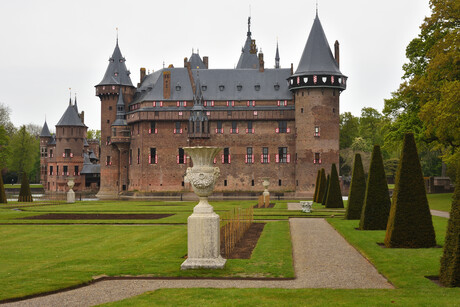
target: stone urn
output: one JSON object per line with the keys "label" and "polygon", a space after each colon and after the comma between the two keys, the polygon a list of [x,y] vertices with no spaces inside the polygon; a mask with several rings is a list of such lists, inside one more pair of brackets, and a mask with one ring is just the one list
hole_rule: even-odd
{"label": "stone urn", "polygon": [[220,256],[220,218],[214,211],[212,206],[208,203],[208,197],[212,194],[215,183],[220,174],[219,168],[213,166],[213,161],[216,156],[221,150],[221,148],[215,147],[203,147],[184,147],[185,152],[191,157],[194,166],[187,169],[184,181],[190,183],[195,193],[200,198],[199,203],[193,208],[193,214],[188,217],[188,256],[181,266],[182,270],[191,269],[203,268],[214,269],[220,269],[225,266],[226,260]]}
{"label": "stone urn", "polygon": [[69,177],[67,182],[68,188],[69,186],[69,191],[67,193],[67,203],[75,203],[75,191],[74,193],[73,188],[75,184],[74,179],[73,177]]}

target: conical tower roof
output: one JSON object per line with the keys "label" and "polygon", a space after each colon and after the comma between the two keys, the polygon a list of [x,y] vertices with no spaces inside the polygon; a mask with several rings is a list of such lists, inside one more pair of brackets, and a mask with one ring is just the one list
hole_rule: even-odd
{"label": "conical tower roof", "polygon": [[40,136],[41,137],[51,137],[51,134],[48,127],[46,120],[45,121],[45,122],[41,131]]}
{"label": "conical tower roof", "polygon": [[192,51],[192,54],[190,58],[190,65],[191,69],[207,69],[199,54],[197,53],[193,53]]}
{"label": "conical tower roof", "polygon": [[302,75],[319,74],[317,75],[324,74],[341,75],[339,67],[332,53],[320,21],[317,14],[312,27],[300,61],[294,76]]}
{"label": "conical tower roof", "polygon": [[130,77],[130,73],[126,67],[125,60],[121,53],[118,43],[118,39],[112,56],[109,60],[109,64],[103,79],[98,85],[118,85],[133,86]]}
{"label": "conical tower roof", "polygon": [[236,68],[239,69],[249,68],[250,69],[258,69],[259,67],[259,61],[257,55],[257,50],[254,41],[254,45],[251,35],[250,26],[250,16],[248,19],[248,27],[247,38],[241,54],[237,65]]}
{"label": "conical tower roof", "polygon": [[59,121],[56,125],[57,126],[79,126],[86,127],[82,122],[80,118],[74,105],[69,104],[69,105],[63,115]]}

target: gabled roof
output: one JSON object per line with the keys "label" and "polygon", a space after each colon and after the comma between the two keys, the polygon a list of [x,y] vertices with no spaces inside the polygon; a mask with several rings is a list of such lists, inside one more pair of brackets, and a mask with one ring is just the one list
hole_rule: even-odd
{"label": "gabled roof", "polygon": [[326,74],[343,75],[340,71],[337,63],[332,53],[320,21],[317,14],[312,27],[300,61],[294,76],[310,74]]}
{"label": "gabled roof", "polygon": [[121,53],[120,49],[118,45],[118,39],[112,56],[109,60],[109,64],[103,79],[98,85],[120,85],[133,86],[130,77],[130,73],[126,67],[125,60]]}
{"label": "gabled roof", "polygon": [[48,127],[46,120],[45,121],[45,122],[41,131],[40,136],[41,137],[51,137],[51,134]]}
{"label": "gabled roof", "polygon": [[207,68],[201,58],[198,53],[193,53],[193,51],[189,61],[191,69],[207,69]]}
{"label": "gabled roof", "polygon": [[68,107],[59,121],[56,125],[57,126],[79,126],[86,127],[82,122],[78,114],[74,105],[69,104],[69,106]]}
{"label": "gabled roof", "polygon": [[238,69],[247,69],[245,68],[254,69],[258,69],[259,67],[259,61],[257,55],[257,51],[255,47],[256,46],[252,46],[252,41],[250,27],[250,16],[248,19],[248,27],[247,38],[244,46],[242,50],[242,54],[240,56],[238,63],[236,67]]}

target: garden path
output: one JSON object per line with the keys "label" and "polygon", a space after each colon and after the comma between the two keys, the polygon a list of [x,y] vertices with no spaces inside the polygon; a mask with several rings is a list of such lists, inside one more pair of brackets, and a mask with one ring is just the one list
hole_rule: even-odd
{"label": "garden path", "polygon": [[319,218],[312,219],[304,218],[290,218],[290,227],[293,249],[293,256],[296,279],[289,280],[207,279],[147,279],[117,280],[105,280],[72,290],[7,304],[4,306],[91,306],[108,302],[117,301],[161,288],[310,288],[340,288],[344,289],[367,288],[394,288],[382,275],[377,272],[374,266],[343,238],[326,220]]}
{"label": "garden path", "polygon": [[441,217],[448,218],[450,217],[450,213],[448,212],[436,210],[430,210],[430,211],[432,215]]}

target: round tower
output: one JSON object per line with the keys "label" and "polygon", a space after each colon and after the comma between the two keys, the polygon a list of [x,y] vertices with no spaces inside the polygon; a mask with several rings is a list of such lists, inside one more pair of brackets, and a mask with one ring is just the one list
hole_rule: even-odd
{"label": "round tower", "polygon": [[39,137],[40,139],[40,179],[41,183],[46,190],[50,190],[49,189],[47,185],[48,174],[47,170],[48,166],[48,156],[49,158],[48,146],[52,139],[52,136],[49,130],[46,119],[42,129]]}
{"label": "round tower", "polygon": [[338,60],[338,43],[336,43],[336,57],[333,56],[317,14],[296,72],[288,78],[289,88],[293,94],[295,103],[296,149],[295,157],[296,163],[296,195],[302,197],[313,195],[317,171],[323,167],[326,173],[330,172],[332,163],[339,164],[339,130],[340,118],[339,101],[340,93],[345,90],[347,77],[340,72]]}
{"label": "round tower", "polygon": [[120,182],[120,166],[126,167],[127,163],[120,163],[120,157],[124,157],[128,155],[120,155],[118,148],[112,141],[112,124],[117,120],[117,103],[121,94],[122,100],[126,108],[132,100],[135,92],[135,88],[132,83],[130,77],[130,73],[126,67],[125,60],[121,53],[117,40],[113,54],[109,59],[109,64],[102,81],[95,86],[96,90],[96,96],[100,97],[101,105],[101,152],[100,156],[101,172],[101,176],[100,189],[97,195],[100,198],[115,198],[122,189],[127,183]]}

